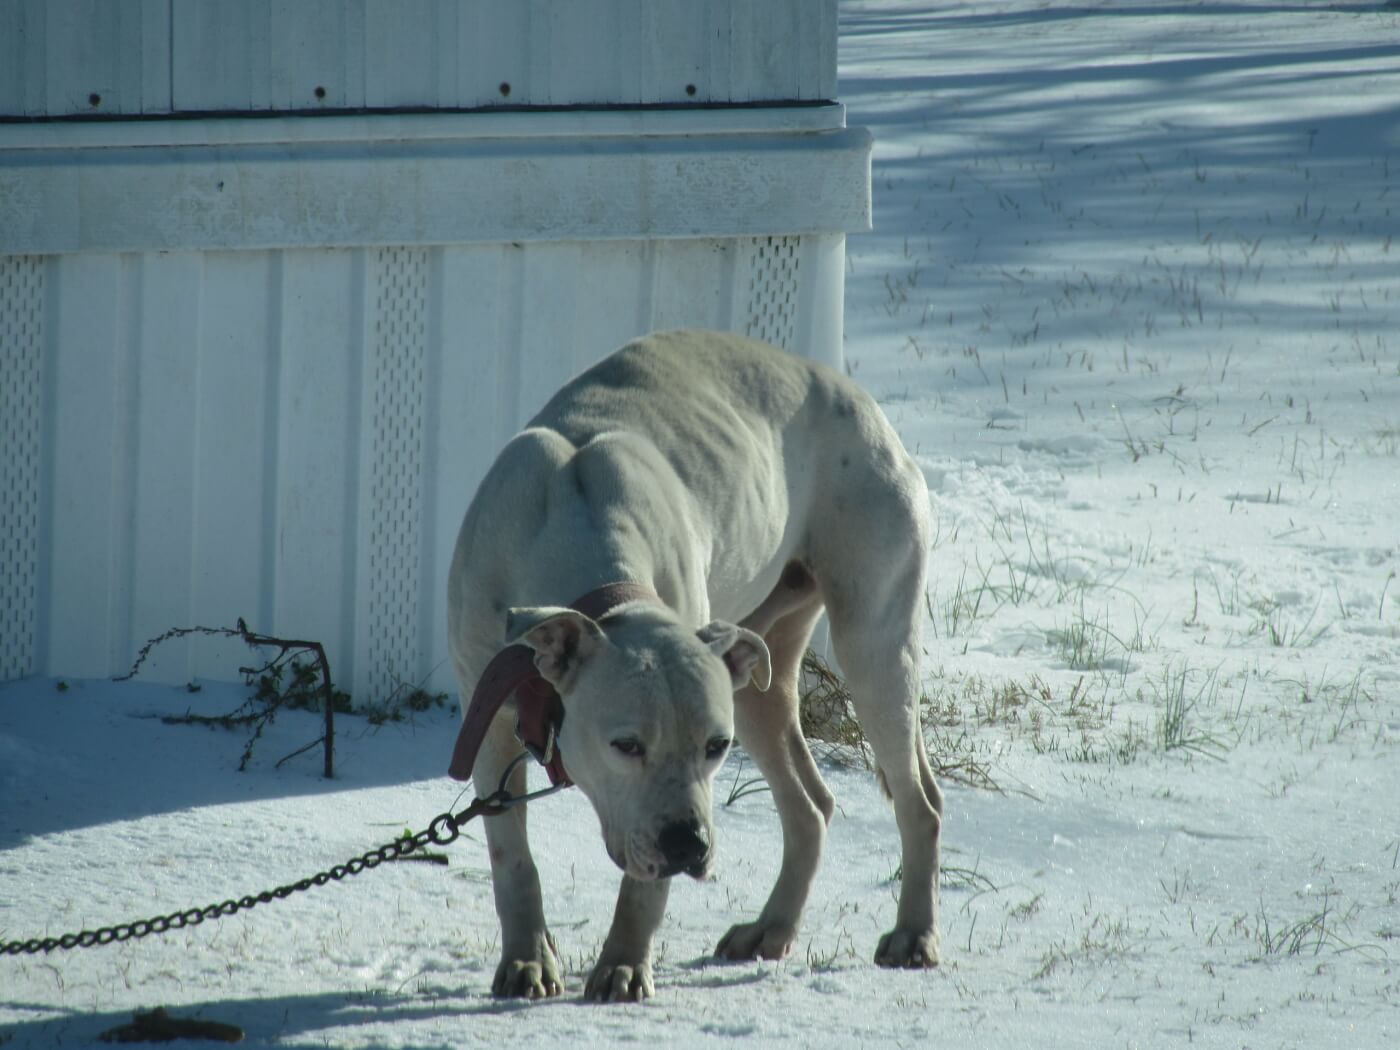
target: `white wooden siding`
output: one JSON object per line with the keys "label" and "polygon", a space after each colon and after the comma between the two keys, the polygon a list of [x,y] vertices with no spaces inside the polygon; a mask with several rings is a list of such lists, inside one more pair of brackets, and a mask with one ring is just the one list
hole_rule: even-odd
{"label": "white wooden siding", "polygon": [[576,106],[817,101],[836,97],[836,4],[831,0],[378,0],[8,0],[0,6],[0,116],[124,116],[218,111],[239,112],[406,108],[471,109],[494,106]]}
{"label": "white wooden siding", "polygon": [[[175,625],[231,625],[240,615],[258,629],[318,638],[327,644],[337,676],[361,698],[382,699],[404,682],[452,689],[446,651],[445,579],[452,543],[471,494],[500,446],[566,378],[638,333],[673,326],[717,327],[762,335],[811,356],[839,363],[843,235],[821,236],[223,252],[95,253],[0,257],[5,487],[0,493],[7,571],[0,583],[0,675],[102,676],[126,670],[143,641]],[[228,642],[192,640],[161,646],[145,673],[158,680],[232,676],[247,654]]]}
{"label": "white wooden siding", "polygon": [[[338,680],[363,701],[380,701],[405,684],[449,690],[444,580],[457,528],[474,489],[498,450],[568,377],[627,340],[656,328],[699,326],[740,331],[839,366],[845,234],[870,226],[869,134],[848,127],[835,95],[836,0],[0,0],[0,680],[35,673],[80,677],[125,672],[144,641],[174,626],[229,626],[242,616],[256,629],[324,641]],[[144,673],[161,681],[234,677],[248,654],[229,641],[194,636],[157,649]]]}

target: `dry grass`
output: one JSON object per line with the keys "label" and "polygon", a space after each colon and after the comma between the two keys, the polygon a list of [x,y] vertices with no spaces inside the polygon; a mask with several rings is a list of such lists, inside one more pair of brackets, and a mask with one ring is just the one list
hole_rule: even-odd
{"label": "dry grass", "polygon": [[849,692],[843,679],[810,648],[804,655],[802,666],[802,690],[799,700],[799,715],[802,732],[809,741],[820,741],[826,744],[827,756],[845,764],[873,768],[863,732],[854,714]]}
{"label": "dry grass", "polygon": [[[826,745],[822,750],[824,757],[849,765],[873,769],[873,761],[861,727],[855,717],[849,692],[843,679],[813,651],[808,650],[802,663],[803,687],[799,703],[800,726],[808,741],[819,741]],[[930,762],[936,777],[981,789],[1001,790],[991,775],[989,764],[978,754],[973,738],[959,727],[958,721],[946,719],[936,701],[924,695],[921,699],[921,721]]]}

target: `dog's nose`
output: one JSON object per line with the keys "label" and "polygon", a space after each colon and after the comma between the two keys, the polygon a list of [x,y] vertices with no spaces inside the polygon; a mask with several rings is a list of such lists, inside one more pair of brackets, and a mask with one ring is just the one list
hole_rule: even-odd
{"label": "dog's nose", "polygon": [[657,838],[657,846],[665,861],[665,868],[659,875],[664,878],[684,873],[698,878],[703,875],[709,852],[709,844],[702,835],[699,820],[692,819],[672,822],[663,827]]}

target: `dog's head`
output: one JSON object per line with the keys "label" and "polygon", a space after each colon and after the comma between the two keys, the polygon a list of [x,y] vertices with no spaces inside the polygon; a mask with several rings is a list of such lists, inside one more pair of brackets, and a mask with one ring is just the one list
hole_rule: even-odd
{"label": "dog's head", "polygon": [[569,608],[511,609],[507,636],[534,649],[536,666],[562,697],[565,715],[558,742],[572,780],[591,801],[600,818],[606,849],[616,864],[635,879],[648,880],[684,873],[699,878],[708,872],[713,852],[712,783],[733,739],[733,693],[753,681],[762,690],[771,682],[771,664],[767,647],[756,633],[719,620],[697,630],[687,628],[665,607],[635,603],[597,621]]}

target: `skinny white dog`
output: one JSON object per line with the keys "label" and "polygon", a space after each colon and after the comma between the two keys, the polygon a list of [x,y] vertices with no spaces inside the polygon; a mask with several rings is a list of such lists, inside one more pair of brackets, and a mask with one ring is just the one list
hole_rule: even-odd
{"label": "skinny white dog", "polygon": [[[875,962],[888,967],[933,967],[938,953],[937,886],[942,800],[923,747],[918,716],[919,618],[930,535],[928,498],[922,476],[873,400],[846,377],[763,344],[713,332],[672,332],[632,342],[569,383],[501,453],[472,502],[460,532],[449,577],[450,646],[463,697],[495,690],[502,694],[467,713],[452,771],[486,794],[503,778],[541,693],[556,706],[534,744],[555,775],[571,777],[596,809],[608,853],[624,873],[614,920],[584,992],[592,999],[640,1000],[652,995],[651,941],[662,916],[672,875],[705,876],[713,855],[711,796],[715,773],[736,737],[767,779],[780,816],[784,850],[777,882],[756,921],[735,924],[718,943],[718,957],[778,959],[790,951],[816,870],[834,803],[798,727],[800,659],[824,607],[835,651],[896,816],[902,847],[902,878],[895,927],[878,942]],[[534,998],[559,994],[563,988],[521,807],[484,822],[503,943],[494,994]],[[502,644],[525,658],[533,680],[501,671]],[[516,771],[510,788],[523,791],[523,770]]]}

